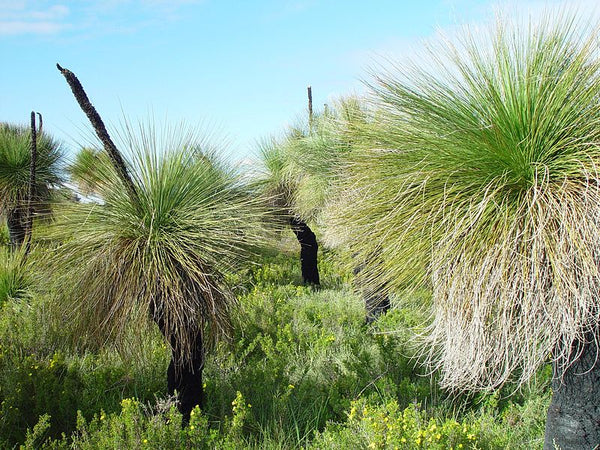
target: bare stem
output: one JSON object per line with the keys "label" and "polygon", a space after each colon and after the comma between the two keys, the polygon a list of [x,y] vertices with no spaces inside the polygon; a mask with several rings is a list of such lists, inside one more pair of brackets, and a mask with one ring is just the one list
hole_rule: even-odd
{"label": "bare stem", "polygon": [[69,70],[64,68],[57,64],[57,68],[65,78],[81,108],[90,121],[102,143],[128,192],[131,200],[138,207],[140,203],[137,191],[128,171],[121,154],[111,139],[100,116],[90,101],[81,84],[75,75]]}
{"label": "bare stem", "polygon": [[[33,198],[35,190],[37,157],[37,142],[36,119],[36,115],[33,110],[31,113],[31,123],[30,164],[29,184],[28,188],[27,211],[27,215],[25,233],[25,257],[29,253],[32,235],[33,217]],[[40,116],[40,131],[41,129],[41,114]]]}
{"label": "bare stem", "polygon": [[309,119],[309,123],[312,124],[313,116],[312,96],[312,87],[310,86],[307,87],[308,101],[308,107]]}

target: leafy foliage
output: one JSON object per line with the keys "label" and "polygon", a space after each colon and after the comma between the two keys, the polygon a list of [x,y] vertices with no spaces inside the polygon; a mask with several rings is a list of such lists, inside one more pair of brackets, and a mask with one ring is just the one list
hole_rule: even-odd
{"label": "leafy foliage", "polygon": [[68,165],[67,170],[70,178],[85,195],[95,193],[106,178],[106,172],[112,170],[109,158],[107,154],[100,150],[88,147],[82,147],[75,156],[74,160]]}
{"label": "leafy foliage", "polygon": [[23,255],[21,251],[11,252],[5,247],[0,247],[0,307],[5,302],[11,300],[27,298],[30,294],[29,289],[32,283],[30,275],[26,266],[23,260]]}
{"label": "leafy foliage", "polygon": [[[8,300],[0,311],[0,446],[10,448],[20,443],[31,448],[92,448],[131,446],[135,448],[182,448],[205,445],[209,448],[290,448],[301,446],[320,448],[368,447],[373,441],[395,447],[403,437],[416,439],[419,432],[425,433],[422,446],[433,433],[427,430],[433,420],[440,429],[446,424],[443,443],[456,436],[466,439],[471,432],[483,448],[534,448],[541,445],[545,409],[548,402],[547,389],[504,398],[510,391],[493,396],[483,394],[473,399],[449,398],[435,387],[436,380],[424,375],[411,357],[414,335],[411,329],[423,320],[415,307],[421,299],[407,301],[369,326],[365,325],[361,301],[348,289],[352,276],[341,271],[333,254],[325,252],[321,264],[324,284],[319,292],[300,284],[297,259],[285,254],[263,257],[260,265],[250,265],[227,277],[228,284],[239,284],[240,299],[232,313],[233,339],[230,344],[220,343],[207,361],[204,373],[208,401],[202,414],[192,415],[190,426],[181,431],[181,416],[171,408],[163,376],[171,354],[157,331],[144,335],[143,358],[135,351],[125,359],[109,347],[97,353],[81,352],[64,343],[70,329],[47,322],[51,299],[36,294],[27,300]],[[392,433],[376,426],[386,418],[400,428]],[[540,386],[546,386],[550,375],[546,372]],[[139,334],[141,330],[129,328],[129,334]],[[409,410],[405,422],[401,422],[405,408]],[[133,344],[130,336],[124,343]],[[401,431],[404,424],[410,432]]]}

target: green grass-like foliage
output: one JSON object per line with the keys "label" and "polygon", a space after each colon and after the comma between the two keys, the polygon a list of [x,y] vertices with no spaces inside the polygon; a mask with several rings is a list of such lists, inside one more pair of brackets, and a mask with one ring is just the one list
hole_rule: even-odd
{"label": "green grass-like foliage", "polygon": [[[26,197],[28,189],[31,156],[30,151],[31,141],[29,128],[0,122],[0,211],[20,206]],[[59,165],[62,151],[58,142],[43,132],[38,136],[37,147],[38,152],[36,174],[36,195],[38,199],[48,199],[48,187],[52,184],[58,184],[61,178]]]}
{"label": "green grass-like foliage", "polygon": [[74,182],[83,194],[93,194],[97,189],[98,184],[102,183],[103,177],[101,167],[110,168],[110,161],[107,153],[98,149],[87,147],[82,147],[75,156],[72,162],[68,165],[67,170],[70,180]]}
{"label": "green grass-like foliage", "polygon": [[28,269],[23,260],[23,255],[21,251],[10,252],[6,247],[0,247],[0,307],[6,302],[12,300],[19,300],[29,297],[29,289],[32,283],[30,274],[28,273]]}
{"label": "green grass-like foliage", "polygon": [[207,324],[212,328],[209,337],[216,338],[228,332],[229,310],[234,298],[223,281],[224,274],[235,269],[238,263],[251,255],[251,250],[263,243],[267,225],[262,220],[266,214],[260,202],[247,194],[237,174],[214,154],[202,152],[207,144],[191,129],[157,130],[152,126],[126,124],[118,137],[118,145],[125,153],[132,178],[139,197],[139,203],[131,200],[113,168],[101,157],[90,181],[102,200],[102,204],[74,205],[62,215],[57,225],[57,238],[63,242],[56,255],[65,272],[61,278],[63,307],[56,309],[79,326],[78,339],[83,342],[86,338],[101,342],[111,335],[117,343],[127,327],[144,325],[150,316],[151,302],[163,309],[167,334],[176,337],[184,353],[189,344],[190,330],[202,328]]}
{"label": "green grass-like foliage", "polygon": [[361,138],[358,130],[363,128],[368,114],[359,98],[349,97],[338,100],[334,105],[288,129],[281,137],[265,140],[259,148],[260,169],[257,183],[259,188],[280,207],[306,221],[318,220],[327,199],[331,194],[337,174],[336,167],[353,148],[355,141]]}
{"label": "green grass-like foliage", "polygon": [[380,107],[378,130],[371,131],[371,149],[356,153],[347,167],[341,194],[331,205],[329,222],[334,224],[332,232],[342,236],[362,236],[352,250],[360,261],[376,253],[383,263],[368,268],[373,283],[393,289],[425,285],[433,290],[433,321],[426,336],[428,360],[441,370],[443,386],[475,389],[496,387],[514,376],[524,383],[549,356],[566,365],[578,355],[570,353],[572,344],[597,326],[600,311],[597,303],[600,226],[598,207],[600,200],[600,89],[597,33],[579,26],[575,18],[553,18],[521,28],[501,20],[490,32],[465,33],[455,44],[449,40],[431,47],[428,60],[396,67],[376,77],[372,87]]}

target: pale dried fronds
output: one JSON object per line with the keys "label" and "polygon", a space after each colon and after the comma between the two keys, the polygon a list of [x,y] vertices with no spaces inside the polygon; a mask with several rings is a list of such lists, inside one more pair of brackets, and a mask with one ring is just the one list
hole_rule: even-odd
{"label": "pale dried fronds", "polygon": [[440,370],[444,387],[482,389],[495,387],[512,378],[524,383],[550,357],[566,366],[578,356],[570,349],[599,324],[600,190],[600,51],[597,34],[589,27],[580,27],[575,19],[554,17],[521,29],[501,21],[491,33],[466,34],[457,42],[445,41],[432,49],[426,65],[402,64],[375,78],[373,101],[379,105],[378,126],[367,129],[372,148],[353,152],[344,168],[340,191],[328,205],[329,238],[347,245],[358,262],[370,260],[375,254],[381,263],[366,266],[364,276],[374,284],[394,291],[426,287],[432,291],[432,321],[424,336],[424,353],[432,367]]}

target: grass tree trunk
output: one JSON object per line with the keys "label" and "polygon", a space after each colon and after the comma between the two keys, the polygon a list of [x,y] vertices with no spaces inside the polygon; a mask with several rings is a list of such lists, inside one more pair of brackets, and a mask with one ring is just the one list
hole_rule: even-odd
{"label": "grass tree trunk", "polygon": [[354,282],[355,284],[355,289],[359,291],[365,303],[366,317],[366,323],[368,324],[374,322],[378,317],[387,312],[390,308],[390,302],[389,297],[385,291],[384,286],[379,286],[373,287],[361,280],[361,274],[366,267],[366,263],[362,263],[354,268],[353,272],[355,276]]}
{"label": "grass tree trunk", "polygon": [[555,363],[555,378],[552,386],[553,394],[547,417],[544,446],[544,450],[553,450],[557,448],[564,450],[595,449],[600,447],[600,357],[598,343],[600,335],[599,330],[585,342],[580,356],[564,373],[562,377],[557,376],[557,368]]}
{"label": "grass tree trunk", "polygon": [[296,217],[292,217],[290,220],[291,227],[296,236],[301,247],[300,254],[301,267],[303,282],[306,284],[311,284],[316,286],[320,285],[317,255],[318,257],[318,246],[316,236],[306,223]]}
{"label": "grass tree trunk", "polygon": [[9,233],[10,243],[12,249],[15,250],[20,247],[23,243],[25,239],[26,232],[25,219],[22,208],[16,207],[7,211],[7,225]]}
{"label": "grass tree trunk", "polygon": [[168,332],[163,315],[159,308],[153,307],[151,312],[153,319],[158,326],[162,334],[169,342],[172,353],[171,360],[167,372],[167,386],[169,395],[177,395],[177,405],[178,409],[182,415],[182,425],[185,426],[189,423],[191,412],[195,406],[203,407],[204,401],[203,379],[202,374],[204,366],[204,350],[201,330],[197,329],[189,330],[193,337],[191,340],[193,344],[191,357],[187,358],[183,357],[182,352],[182,347],[173,334]]}
{"label": "grass tree trunk", "polygon": [[[26,247],[25,252],[25,256],[29,253],[31,245],[34,209],[34,200],[36,180],[37,152],[37,140],[36,119],[36,115],[33,110],[31,113],[31,124],[30,163],[30,171],[28,187],[27,206],[27,212],[25,228],[25,234],[24,238]],[[41,132],[42,116],[38,112],[40,119],[40,134]]]}

